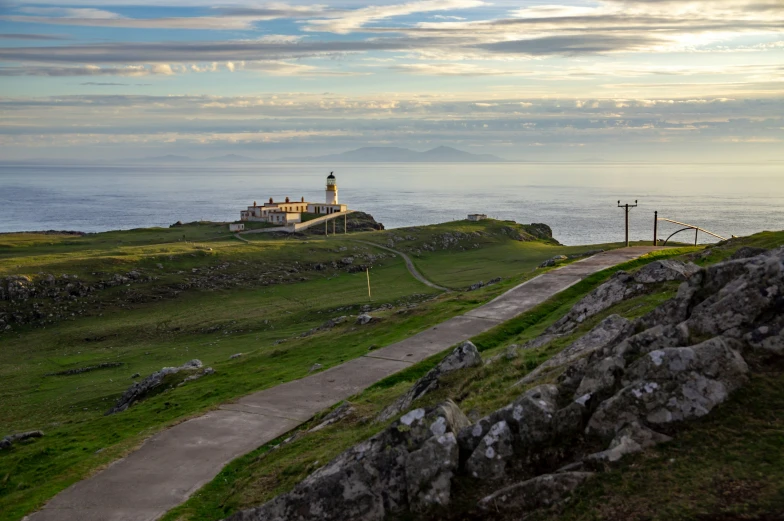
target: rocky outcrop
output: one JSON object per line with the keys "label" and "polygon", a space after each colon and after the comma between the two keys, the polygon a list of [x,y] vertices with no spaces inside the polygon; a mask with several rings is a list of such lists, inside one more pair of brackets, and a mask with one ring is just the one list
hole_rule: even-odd
{"label": "rocky outcrop", "polygon": [[[153,266],[139,266],[120,272],[94,272],[89,275],[89,280],[74,274],[62,274],[40,273],[32,275],[13,275],[0,277],[0,335],[21,325],[45,325],[101,312],[108,305],[122,309],[138,303],[174,298],[184,291],[266,286],[305,281],[310,272],[363,272],[386,259],[394,257],[393,253],[373,252],[367,247],[355,246],[348,257],[341,251],[334,251],[333,260],[310,263],[274,263],[246,261],[226,262],[204,252],[187,254],[189,263],[192,257],[200,258],[200,266],[182,270],[158,262]],[[160,281],[163,275],[168,282]],[[202,332],[212,332],[209,327]],[[350,258],[352,263],[342,262]]]}
{"label": "rocky outcrop", "polygon": [[525,512],[555,505],[563,500],[576,488],[595,474],[588,472],[566,472],[555,474],[547,474],[503,488],[484,498],[479,503],[479,507],[485,510],[491,510],[497,512],[502,512],[511,510]]}
{"label": "rocky outcrop", "polygon": [[[452,490],[451,482],[460,461],[454,430],[467,421],[453,404],[446,404],[431,410],[414,409],[380,433],[348,450],[309,476],[292,490],[257,508],[239,512],[229,517],[231,521],[381,521],[388,517],[408,512],[423,512],[450,503]],[[463,419],[455,424],[457,417]]]}
{"label": "rocky outcrop", "polygon": [[625,300],[642,294],[647,291],[647,285],[676,280],[684,281],[699,271],[699,267],[691,263],[684,263],[672,260],[663,260],[649,263],[639,270],[632,274],[620,271],[613,275],[611,279],[590,293],[574,306],[567,314],[548,329],[546,333],[555,335],[566,334],[572,331],[587,319]]}
{"label": "rocky outcrop", "polygon": [[[678,263],[658,262],[633,275],[620,275],[579,303],[568,315],[574,319],[607,299],[617,302],[616,297],[641,285],[671,280],[683,280],[676,296],[642,317],[631,322],[619,316],[610,316],[518,383],[528,385],[547,381],[523,392],[512,402],[468,425],[454,404],[431,411],[416,409],[405,414],[388,429],[344,453],[288,493],[259,508],[235,515],[231,520],[382,519],[386,517],[433,518],[431,510],[452,502],[452,478],[464,479],[461,491],[481,490],[484,497],[477,497],[476,510],[521,517],[534,509],[556,505],[593,474],[576,471],[586,468],[598,471],[628,455],[671,440],[680,424],[709,414],[746,383],[753,368],[784,352],[784,248],[749,258],[733,260],[702,269]],[[428,389],[427,380],[416,385]]]}
{"label": "rocky outcrop", "polygon": [[468,340],[456,348],[437,365],[416,382],[409,391],[381,412],[375,420],[380,421],[388,421],[410,407],[415,400],[438,388],[440,378],[455,371],[471,367],[476,367],[482,365],[482,359],[475,345]]}
{"label": "rocky outcrop", "polygon": [[14,434],[6,436],[0,440],[0,450],[6,449],[10,449],[14,443],[25,440],[35,438],[39,438],[44,435],[43,431],[37,430],[36,431],[32,431]]}
{"label": "rocky outcrop", "polygon": [[[215,373],[212,368],[206,368],[202,370],[202,361],[194,359],[178,367],[165,367],[142,380],[134,383],[126,390],[116,403],[105,415],[109,415],[124,411],[136,402],[149,396],[163,387],[167,383],[173,386],[182,384],[199,378],[206,375]],[[178,375],[177,378],[172,378],[171,375]]]}

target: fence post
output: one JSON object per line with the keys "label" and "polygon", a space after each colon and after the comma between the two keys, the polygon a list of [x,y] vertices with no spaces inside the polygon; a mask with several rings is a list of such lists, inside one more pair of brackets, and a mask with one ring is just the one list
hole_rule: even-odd
{"label": "fence post", "polygon": [[653,242],[653,246],[657,246],[657,241],[658,221],[658,211],[655,211],[654,214],[655,215],[654,220],[654,225]]}

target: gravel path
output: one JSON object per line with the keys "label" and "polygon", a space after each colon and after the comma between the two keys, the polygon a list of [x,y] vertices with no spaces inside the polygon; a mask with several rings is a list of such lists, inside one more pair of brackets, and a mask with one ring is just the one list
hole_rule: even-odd
{"label": "gravel path", "polygon": [[353,240],[356,242],[365,244],[391,252],[401,256],[404,260],[407,268],[411,275],[424,284],[432,288],[448,292],[452,291],[445,287],[438,285],[424,277],[415,267],[410,257],[406,254],[388,247],[384,246],[369,241],[357,240]]}

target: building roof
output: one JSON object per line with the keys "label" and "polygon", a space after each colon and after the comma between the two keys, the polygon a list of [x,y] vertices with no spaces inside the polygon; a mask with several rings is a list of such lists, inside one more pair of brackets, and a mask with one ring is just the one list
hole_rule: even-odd
{"label": "building roof", "polygon": [[334,173],[332,172],[330,172],[330,176],[329,174],[328,179],[335,179]]}

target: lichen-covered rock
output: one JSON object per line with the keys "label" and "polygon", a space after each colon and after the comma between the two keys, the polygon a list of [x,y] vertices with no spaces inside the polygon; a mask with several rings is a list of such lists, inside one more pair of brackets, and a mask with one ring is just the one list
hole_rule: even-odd
{"label": "lichen-covered rock", "polygon": [[552,506],[562,501],[576,488],[595,474],[587,472],[565,472],[561,473],[541,475],[529,480],[503,488],[480,500],[478,505],[481,509],[499,512],[512,511],[523,513],[540,508]]}
{"label": "lichen-covered rock", "polygon": [[405,472],[410,509],[414,512],[426,511],[435,506],[445,506],[449,504],[451,491],[451,480],[454,472],[458,466],[459,454],[457,442],[455,436],[452,431],[438,436],[433,436],[423,443],[422,447],[408,454],[405,464]]}
{"label": "lichen-covered rock", "polygon": [[482,359],[475,345],[468,340],[456,348],[432,369],[414,384],[409,391],[379,413],[376,420],[381,422],[390,420],[401,412],[409,408],[415,400],[438,388],[440,378],[453,372],[471,367],[482,366]]}
{"label": "lichen-covered rock", "polygon": [[652,425],[664,424],[697,418],[706,414],[717,405],[725,401],[730,394],[745,382],[748,368],[742,357],[723,339],[712,339],[697,346],[653,351],[642,357],[628,368],[624,376],[624,387],[611,398],[600,404],[588,424],[587,430],[589,434],[610,438],[627,424],[639,421]]}
{"label": "lichen-covered rock", "polygon": [[604,350],[609,350],[633,333],[633,324],[626,319],[617,315],[611,315],[599,323],[588,333],[581,337],[569,346],[545,362],[518,381],[515,385],[525,385],[536,381],[541,374],[549,369],[573,363],[594,353]]}
{"label": "lichen-covered rock", "polygon": [[691,276],[700,271],[700,267],[692,263],[685,263],[673,260],[661,260],[649,263],[636,272],[633,277],[636,282],[647,284],[658,283],[677,280],[682,281],[688,280]]}
{"label": "lichen-covered rock", "polygon": [[587,319],[622,301],[642,293],[646,287],[642,284],[637,283],[631,275],[620,270],[611,279],[594,290],[582,299],[563,317],[546,331],[551,334],[564,334],[572,331]]}
{"label": "lichen-covered rock", "polygon": [[623,301],[646,292],[646,285],[674,280],[687,280],[700,271],[699,267],[693,264],[670,260],[651,262],[632,275],[623,271],[618,272],[608,281],[597,288],[582,299],[563,317],[547,330],[547,334],[562,334],[569,333],[587,319]]}
{"label": "lichen-covered rock", "polygon": [[588,395],[597,400],[601,401],[613,395],[620,384],[622,376],[624,372],[625,364],[623,359],[611,356],[598,361],[587,368],[583,377],[575,393],[575,398]]}
{"label": "lichen-covered rock", "polygon": [[514,455],[513,442],[513,434],[506,421],[502,420],[492,425],[466,463],[466,469],[470,476],[483,480],[496,480],[505,476],[507,460]]}
{"label": "lichen-covered rock", "polygon": [[453,427],[463,421],[454,410],[454,404],[448,403],[428,411],[422,408],[410,411],[383,431],[347,450],[309,476],[290,491],[259,507],[239,512],[229,517],[228,521],[353,521],[380,520],[412,510],[424,511],[432,507],[448,503],[451,496],[451,478],[458,465],[458,452]]}
{"label": "lichen-covered rock", "polygon": [[598,460],[599,461],[616,462],[626,455],[636,453],[653,446],[671,441],[671,437],[661,434],[641,425],[637,422],[633,422],[620,429],[610,444],[607,450],[588,456],[588,459]]}
{"label": "lichen-covered rock", "polygon": [[484,437],[489,433],[491,428],[503,420],[512,432],[514,445],[523,450],[549,439],[551,431],[551,420],[557,408],[558,388],[553,385],[542,385],[529,390],[512,403],[482,418],[470,426],[466,427],[459,431],[458,440],[461,450],[467,454],[473,454],[483,441]]}

